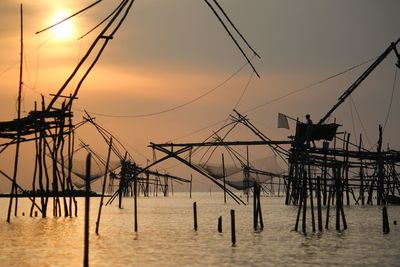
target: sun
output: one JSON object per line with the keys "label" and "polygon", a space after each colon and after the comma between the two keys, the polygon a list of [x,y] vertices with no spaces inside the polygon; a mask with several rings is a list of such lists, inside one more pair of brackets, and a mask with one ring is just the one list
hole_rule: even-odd
{"label": "sun", "polygon": [[[71,19],[69,19],[52,28],[52,31],[56,39],[63,40],[68,39],[72,37],[74,29],[73,24]],[[66,11],[68,10],[59,10],[54,13],[54,15],[51,20],[51,25],[56,24],[71,15]]]}

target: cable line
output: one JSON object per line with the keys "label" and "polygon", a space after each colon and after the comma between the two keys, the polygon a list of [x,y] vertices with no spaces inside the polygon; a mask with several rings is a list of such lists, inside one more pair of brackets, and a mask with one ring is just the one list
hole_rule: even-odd
{"label": "cable line", "polygon": [[150,117],[163,114],[169,112],[182,108],[195,102],[201,99],[215,91],[224,85],[233,78],[240,72],[249,64],[247,62],[244,64],[228,77],[216,86],[207,91],[199,96],[182,104],[166,109],[160,111],[149,113],[140,114],[132,115],[117,115],[101,113],[95,112],[87,111],[88,113],[93,115],[105,117],[120,118],[137,118]]}
{"label": "cable line", "polygon": [[395,72],[393,84],[392,89],[390,101],[386,117],[383,128],[383,132],[384,131],[388,121],[391,110],[393,98],[394,96],[394,92],[396,87],[397,75],[397,70],[398,72],[396,65],[395,68]]}

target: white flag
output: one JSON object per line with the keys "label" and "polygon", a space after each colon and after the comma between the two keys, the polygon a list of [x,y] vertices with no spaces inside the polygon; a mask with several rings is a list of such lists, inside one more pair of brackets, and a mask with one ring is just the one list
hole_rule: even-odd
{"label": "white flag", "polygon": [[289,129],[289,126],[288,121],[286,115],[282,114],[283,113],[278,113],[278,128],[284,128]]}

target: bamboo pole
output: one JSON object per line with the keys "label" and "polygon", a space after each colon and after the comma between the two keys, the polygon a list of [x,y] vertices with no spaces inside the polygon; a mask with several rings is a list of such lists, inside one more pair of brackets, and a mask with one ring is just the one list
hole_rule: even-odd
{"label": "bamboo pole", "polygon": [[253,226],[254,230],[257,230],[258,224],[258,219],[257,202],[257,184],[254,180],[253,191]]}
{"label": "bamboo pole", "polygon": [[221,215],[218,219],[218,227],[217,228],[219,233],[222,233],[222,217]]}
{"label": "bamboo pole", "polygon": [[260,230],[263,230],[264,226],[262,214],[262,211],[260,197],[260,186],[258,186],[257,200],[258,210],[258,215],[260,222]]}
{"label": "bamboo pole", "polygon": [[329,229],[329,225],[330,213],[331,197],[332,193],[332,186],[330,186],[329,189],[327,202],[326,219],[325,228],[328,229]]}
{"label": "bamboo pole", "polygon": [[191,173],[190,184],[190,200],[192,197],[192,175]]}
{"label": "bamboo pole", "polygon": [[234,246],[236,243],[236,239],[235,222],[235,210],[231,209],[230,213],[231,215],[231,237],[232,245]]}
{"label": "bamboo pole", "polygon": [[312,185],[312,181],[310,169],[310,165],[308,163],[308,175],[309,185],[310,203],[310,207],[312,223],[312,231],[314,232],[316,231],[315,222],[314,209],[313,194],[313,190],[314,190]]}
{"label": "bamboo pole", "polygon": [[[346,205],[350,205],[349,194],[349,185],[348,181],[349,177],[348,178],[349,169],[349,165],[348,167],[349,162],[349,158],[347,155],[346,157],[344,169],[344,174],[346,194]],[[348,133],[347,136],[347,140],[345,140],[346,146],[345,150],[347,154],[348,153],[349,147],[350,137],[350,133]],[[343,202],[342,203],[343,205]]]}
{"label": "bamboo pole", "polygon": [[[46,134],[44,131],[43,146],[42,153],[41,157],[42,157],[44,173],[45,175],[45,179],[46,183],[45,184],[46,188],[45,201],[45,210],[44,208],[45,214],[45,218],[47,215],[47,209],[49,197],[50,189],[49,191],[50,181],[48,171],[47,163],[46,158],[46,147],[47,143],[46,138]],[[44,122],[44,119],[43,120]]]}
{"label": "bamboo pole", "polygon": [[329,144],[328,142],[324,142],[324,149],[323,166],[323,187],[324,185],[323,194],[323,205],[326,206],[327,202],[327,189],[328,191],[327,184],[327,153],[329,148]]}
{"label": "bamboo pole", "polygon": [[336,230],[339,231],[340,231],[340,218],[341,212],[340,214],[341,206],[341,201],[342,197],[340,177],[340,168],[338,167],[334,167],[335,169],[335,174],[334,172],[335,180],[336,198]]}
{"label": "bamboo pole", "polygon": [[89,222],[90,202],[90,184],[91,164],[91,154],[89,153],[86,160],[86,183],[85,192],[86,190],[85,199],[85,214],[84,235],[84,267],[88,267],[89,265]]}
{"label": "bamboo pole", "polygon": [[298,227],[300,218],[301,212],[303,206],[302,204],[303,200],[302,196],[300,199],[300,203],[298,205],[298,210],[296,218],[295,228],[293,229],[297,232],[298,231]]}
{"label": "bamboo pole", "polygon": [[[16,182],[17,184],[17,175],[19,155],[20,144],[21,132],[20,126],[18,123],[17,132],[17,139],[15,157],[14,167],[13,180],[11,188],[10,198],[7,218],[7,222],[10,223],[11,212],[13,201],[14,193],[15,195],[15,212],[14,214],[16,217],[17,213],[18,200]],[[20,34],[21,32],[20,39],[20,65],[19,86],[18,95],[17,120],[19,121],[21,117],[21,106],[22,88],[23,66],[23,6],[21,3],[20,8]]]}
{"label": "bamboo pole", "polygon": [[224,155],[222,152],[222,164],[223,178],[223,182],[224,198],[224,202],[226,205],[226,179],[225,168]]}
{"label": "bamboo pole", "polygon": [[[365,204],[364,189],[364,174],[363,165],[363,161],[364,160],[360,159],[360,171],[359,169],[360,183],[359,196],[361,199],[361,204],[363,205]],[[360,134],[359,142],[359,146],[358,148],[359,152],[361,151],[362,143],[362,134]]]}
{"label": "bamboo pole", "polygon": [[[41,204],[41,208],[42,218],[45,218],[46,216],[47,209],[44,192],[45,192],[43,180],[43,173],[44,175],[43,168],[44,166],[42,158],[42,154],[44,139],[44,131],[42,128],[39,133],[39,140],[37,152],[39,173],[38,172],[39,178],[40,198]],[[43,109],[43,100],[44,102],[43,97],[42,100],[42,111]],[[41,117],[40,122],[42,124],[43,119]]]}
{"label": "bamboo pole", "polygon": [[95,233],[98,235],[99,230],[100,220],[103,203],[105,191],[106,184],[110,158],[112,146],[112,138],[111,136],[109,144],[109,148],[107,158],[105,169],[104,180],[103,179],[102,189],[102,193],[100,201],[98,215],[96,223],[96,229]]}
{"label": "bamboo pole", "polygon": [[385,204],[384,201],[384,166],[382,157],[381,152],[382,154],[382,138],[383,130],[381,125],[379,125],[379,135],[377,151],[377,167],[378,165],[377,172],[378,183],[377,196],[377,201],[378,205]]}
{"label": "bamboo pole", "polygon": [[[37,155],[38,148],[38,134],[35,130],[35,157],[34,170],[32,182],[32,186],[33,198],[31,207],[30,212],[30,217],[34,216],[33,215],[34,207],[36,203],[35,204],[36,194],[36,180],[38,168],[38,153]],[[37,103],[35,100],[34,105],[34,110],[36,113],[37,109]]]}
{"label": "bamboo pole", "polygon": [[319,175],[317,178],[317,209],[318,225],[318,229],[321,233],[323,230],[322,219],[322,215],[321,198],[321,178]]}
{"label": "bamboo pole", "polygon": [[136,167],[135,165],[134,176],[134,181],[133,179],[134,185],[134,231],[137,232],[138,230],[138,225],[137,208],[137,193],[138,195],[137,188],[137,180]]}
{"label": "bamboo pole", "polygon": [[303,192],[302,190],[303,206],[302,229],[302,231],[305,235],[306,233],[306,220],[307,202],[307,171],[304,170],[303,173]]}
{"label": "bamboo pole", "polygon": [[383,216],[383,232],[384,234],[388,234],[390,231],[388,216],[386,204],[383,208],[382,214]]}
{"label": "bamboo pole", "polygon": [[197,230],[198,227],[197,222],[197,203],[195,202],[194,201],[193,206],[194,222],[194,230],[198,231]]}

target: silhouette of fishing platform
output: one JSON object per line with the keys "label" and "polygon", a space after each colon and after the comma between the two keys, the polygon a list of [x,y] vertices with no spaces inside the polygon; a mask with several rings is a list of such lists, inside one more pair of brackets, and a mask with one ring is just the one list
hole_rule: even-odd
{"label": "silhouette of fishing platform", "polygon": [[[153,185],[155,196],[160,190],[166,197],[173,188],[173,182],[192,184],[191,180],[150,169],[150,166],[140,167],[129,154],[127,149],[122,146],[124,151],[120,151],[115,144],[122,145],[109,131],[99,125],[87,114],[83,121],[76,124],[73,123],[73,104],[85,80],[125,20],[135,0],[122,0],[102,21],[79,38],[83,38],[95,30],[99,29],[97,34],[90,46],[79,61],[75,68],[55,94],[51,94],[51,99],[46,103],[43,95],[40,103],[35,103],[35,108],[25,117],[21,117],[21,107],[23,76],[23,8],[21,3],[21,38],[20,75],[18,101],[18,114],[15,120],[0,122],[0,138],[8,140],[0,145],[0,154],[11,147],[15,148],[14,174],[10,175],[1,170],[1,176],[12,182],[7,220],[10,223],[12,207],[15,199],[14,215],[17,216],[18,197],[27,196],[32,203],[30,215],[39,210],[43,218],[48,216],[47,212],[49,197],[53,198],[53,216],[71,216],[77,213],[77,203],[75,199],[79,194],[76,188],[84,186],[87,181],[86,172],[77,170],[74,156],[77,151],[84,149],[93,156],[93,161],[102,166],[103,174],[91,172],[90,183],[104,176],[102,197],[105,193],[105,183],[108,173],[110,177],[108,189],[113,190],[115,181],[119,181],[118,188],[115,192],[119,197],[120,208],[122,196],[135,195],[141,191],[145,196],[149,196]],[[90,147],[81,140],[80,148],[76,148],[75,131],[87,123],[94,125],[109,146],[109,156],[112,151],[120,160],[119,167],[110,166],[109,158],[106,160],[97,155]],[[32,183],[32,190],[26,190],[19,185],[18,177],[20,145],[25,142],[32,142],[35,146],[35,159]],[[259,76],[254,66],[245,52],[235,38],[234,33],[238,35],[255,56],[259,57],[236,27],[216,0],[212,3],[207,0],[203,1],[217,18],[255,73]],[[50,29],[92,8],[103,1],[97,0],[92,4],[80,10],[58,22],[37,32],[39,34]],[[79,177],[85,182],[78,184],[72,180],[75,175]],[[70,86],[74,87],[71,94],[65,96],[65,89]],[[232,28],[233,32],[228,28],[226,23]],[[110,202],[115,198],[114,194]]]}
{"label": "silhouette of fishing platform", "polygon": [[[318,224],[318,230],[322,232],[322,206],[326,207],[326,218],[325,227],[328,229],[331,205],[336,204],[336,229],[340,231],[347,228],[343,205],[357,204],[362,205],[383,205],[384,233],[390,232],[386,207],[387,202],[394,202],[400,194],[400,182],[397,170],[400,159],[400,152],[392,149],[383,150],[382,129],[380,125],[376,151],[370,151],[364,147],[361,134],[359,144],[351,144],[350,133],[338,133],[338,123],[325,124],[335,111],[392,51],[399,61],[395,64],[400,68],[400,57],[397,47],[400,39],[392,43],[340,97],[337,102],[317,124],[313,124],[308,117],[307,124],[296,120],[296,133],[287,140],[271,140],[252,123],[247,116],[241,114],[235,109],[228,122],[203,142],[150,144],[154,155],[153,162],[144,167],[138,165],[120,141],[107,130],[96,122],[89,114],[79,124],[73,124],[72,106],[85,80],[124,21],[133,4],[134,0],[123,0],[109,15],[104,21],[94,27],[90,32],[100,26],[108,20],[89,48],[65,82],[46,105],[43,96],[40,104],[35,103],[35,108],[25,117],[21,117],[21,99],[23,42],[22,33],[23,25],[21,5],[21,59],[17,118],[11,121],[0,122],[0,138],[9,140],[0,145],[0,154],[14,144],[16,149],[13,175],[9,175],[0,170],[1,175],[12,182],[7,220],[9,223],[14,199],[16,216],[19,192],[27,192],[18,184],[19,148],[23,142],[33,142],[35,146],[35,160],[32,189],[27,195],[32,203],[30,215],[36,210],[46,217],[49,198],[53,198],[53,217],[77,215],[77,192],[72,181],[72,175],[77,173],[73,167],[73,158],[78,149],[86,149],[103,167],[103,175],[82,173],[78,176],[85,180],[88,198],[90,190],[90,182],[104,176],[103,180],[99,218],[105,192],[107,176],[110,177],[108,188],[112,194],[106,205],[118,197],[118,206],[122,209],[122,197],[133,196],[135,205],[135,231],[137,231],[136,208],[137,196],[141,193],[148,198],[153,190],[155,196],[160,190],[166,197],[175,182],[193,184],[191,180],[161,172],[152,169],[158,164],[168,159],[173,158],[205,177],[223,190],[225,203],[227,194],[238,204],[247,204],[229,188],[243,190],[249,200],[249,193],[253,193],[254,229],[263,229],[263,224],[260,197],[263,192],[274,194],[277,186],[279,195],[284,192],[286,204],[299,206],[294,230],[298,230],[302,214],[302,232],[307,233],[307,209],[311,214],[312,230],[316,232],[316,220]],[[93,124],[109,147],[107,161],[100,157],[87,144],[81,142],[81,148],[75,149],[75,139],[74,132],[86,123]],[[218,3],[214,0],[215,8],[209,1],[204,0],[217,17],[257,76],[259,75],[249,58],[222,20],[225,19],[254,54],[259,57],[236,28]],[[267,165],[268,159],[257,162],[250,162],[249,151],[250,146],[266,146],[273,152],[273,159],[267,168],[260,168],[261,163]],[[250,130],[259,140],[246,141],[226,141],[227,137],[239,123]],[[234,166],[225,166],[225,156],[221,154],[221,164],[214,165],[209,162],[217,148],[224,148],[233,161],[239,163]],[[79,80],[73,92],[69,95],[62,95],[73,79]],[[201,148],[206,148],[206,152],[201,157],[202,162],[192,162],[192,157]],[[110,166],[110,156],[111,152],[118,157],[120,165],[116,168]],[[37,33],[44,31],[96,5],[99,1],[77,12],[64,20]],[[286,172],[276,167],[278,159],[288,164]],[[246,147],[246,156],[237,151],[234,147]],[[314,198],[317,202],[317,220],[314,213]],[[156,151],[166,154],[157,160]],[[314,146],[315,142],[322,142],[322,147]],[[224,15],[219,15],[217,9]],[[116,143],[124,149],[119,149]]]}

